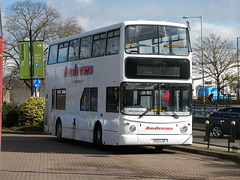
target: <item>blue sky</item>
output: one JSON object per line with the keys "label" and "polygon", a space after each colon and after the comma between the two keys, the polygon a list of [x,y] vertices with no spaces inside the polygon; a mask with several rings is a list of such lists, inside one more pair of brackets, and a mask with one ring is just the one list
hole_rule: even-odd
{"label": "blue sky", "polygon": [[[63,17],[76,17],[85,31],[108,25],[117,23],[126,20],[154,20],[175,22],[184,23],[187,21],[181,17],[185,16],[203,16],[203,35],[205,36],[211,33],[219,35],[235,42],[237,37],[240,36],[240,0],[31,0],[34,1],[41,1],[50,4],[61,13]],[[193,40],[200,35],[200,19],[189,19],[192,30],[191,33],[191,39]],[[2,7],[2,11],[4,14],[6,7],[17,1],[23,1],[21,0],[1,0]]]}

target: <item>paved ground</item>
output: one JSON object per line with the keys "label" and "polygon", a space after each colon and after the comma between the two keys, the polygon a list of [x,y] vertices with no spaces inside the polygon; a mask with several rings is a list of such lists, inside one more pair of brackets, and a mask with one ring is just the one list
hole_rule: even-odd
{"label": "paved ground", "polygon": [[[42,135],[31,135],[9,134],[3,134],[3,138],[1,157],[1,171],[0,180],[52,180],[93,179],[181,179],[239,179],[240,175],[240,164],[231,160],[219,158],[221,156],[209,156],[193,153],[183,152],[191,149],[200,151],[195,146],[188,147],[179,147],[180,149],[167,149],[159,153],[151,147],[124,147],[117,150],[113,147],[109,147],[103,152],[98,151],[92,144],[73,141],[57,142],[54,136]],[[212,152],[207,150],[207,154]],[[214,152],[212,154],[218,154]]]}

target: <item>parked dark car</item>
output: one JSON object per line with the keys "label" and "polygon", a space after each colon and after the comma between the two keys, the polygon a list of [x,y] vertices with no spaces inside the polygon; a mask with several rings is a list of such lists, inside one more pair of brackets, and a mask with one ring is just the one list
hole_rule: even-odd
{"label": "parked dark car", "polygon": [[209,114],[210,112],[211,114],[214,110],[215,109],[207,108],[200,108],[198,107],[193,109],[193,129],[196,130],[204,131],[206,128],[205,121],[208,120]]}
{"label": "parked dark car", "polygon": [[230,134],[230,129],[232,120],[233,121],[235,121],[235,135],[239,135],[240,133],[240,106],[236,106],[234,107],[230,107],[219,109],[211,114],[210,117],[211,117],[211,121],[210,122],[212,135],[217,138],[220,138],[224,136],[224,134]]}
{"label": "parked dark car", "polygon": [[193,116],[200,117],[205,117],[209,115],[209,113],[215,112],[214,111],[214,109],[210,108],[204,108],[206,109],[202,108],[197,108],[193,109]]}

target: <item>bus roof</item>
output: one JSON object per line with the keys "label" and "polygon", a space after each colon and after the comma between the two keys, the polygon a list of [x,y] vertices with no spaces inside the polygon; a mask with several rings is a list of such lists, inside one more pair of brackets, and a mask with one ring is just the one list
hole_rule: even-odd
{"label": "bus roof", "polygon": [[63,38],[50,42],[49,45],[56,44],[67,41],[74,39],[81,38],[79,37],[84,37],[99,33],[106,31],[113,30],[121,27],[124,26],[124,27],[130,25],[158,25],[173,26],[185,28],[187,28],[187,25],[183,24],[170,22],[162,21],[151,21],[139,20],[137,21],[123,21],[123,22],[108,26],[85,32],[78,34]]}

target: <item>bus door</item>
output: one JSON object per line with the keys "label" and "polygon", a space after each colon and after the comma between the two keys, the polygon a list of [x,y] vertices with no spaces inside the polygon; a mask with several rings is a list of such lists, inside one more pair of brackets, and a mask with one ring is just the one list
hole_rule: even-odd
{"label": "bus door", "polygon": [[52,98],[48,99],[52,101],[48,103],[51,103],[51,107],[50,104],[48,110],[50,107],[51,111],[50,109],[50,115],[48,116],[51,116],[47,119],[49,119],[49,123],[47,123],[51,126],[54,126],[55,128],[56,114],[56,88],[54,88],[56,87],[52,88],[51,97]]}
{"label": "bus door", "polygon": [[45,129],[47,126],[47,130],[46,128],[45,131],[50,132],[55,132],[54,126],[55,127],[56,107],[56,90],[54,86],[49,92],[49,93],[46,94],[45,104],[44,121]]}

